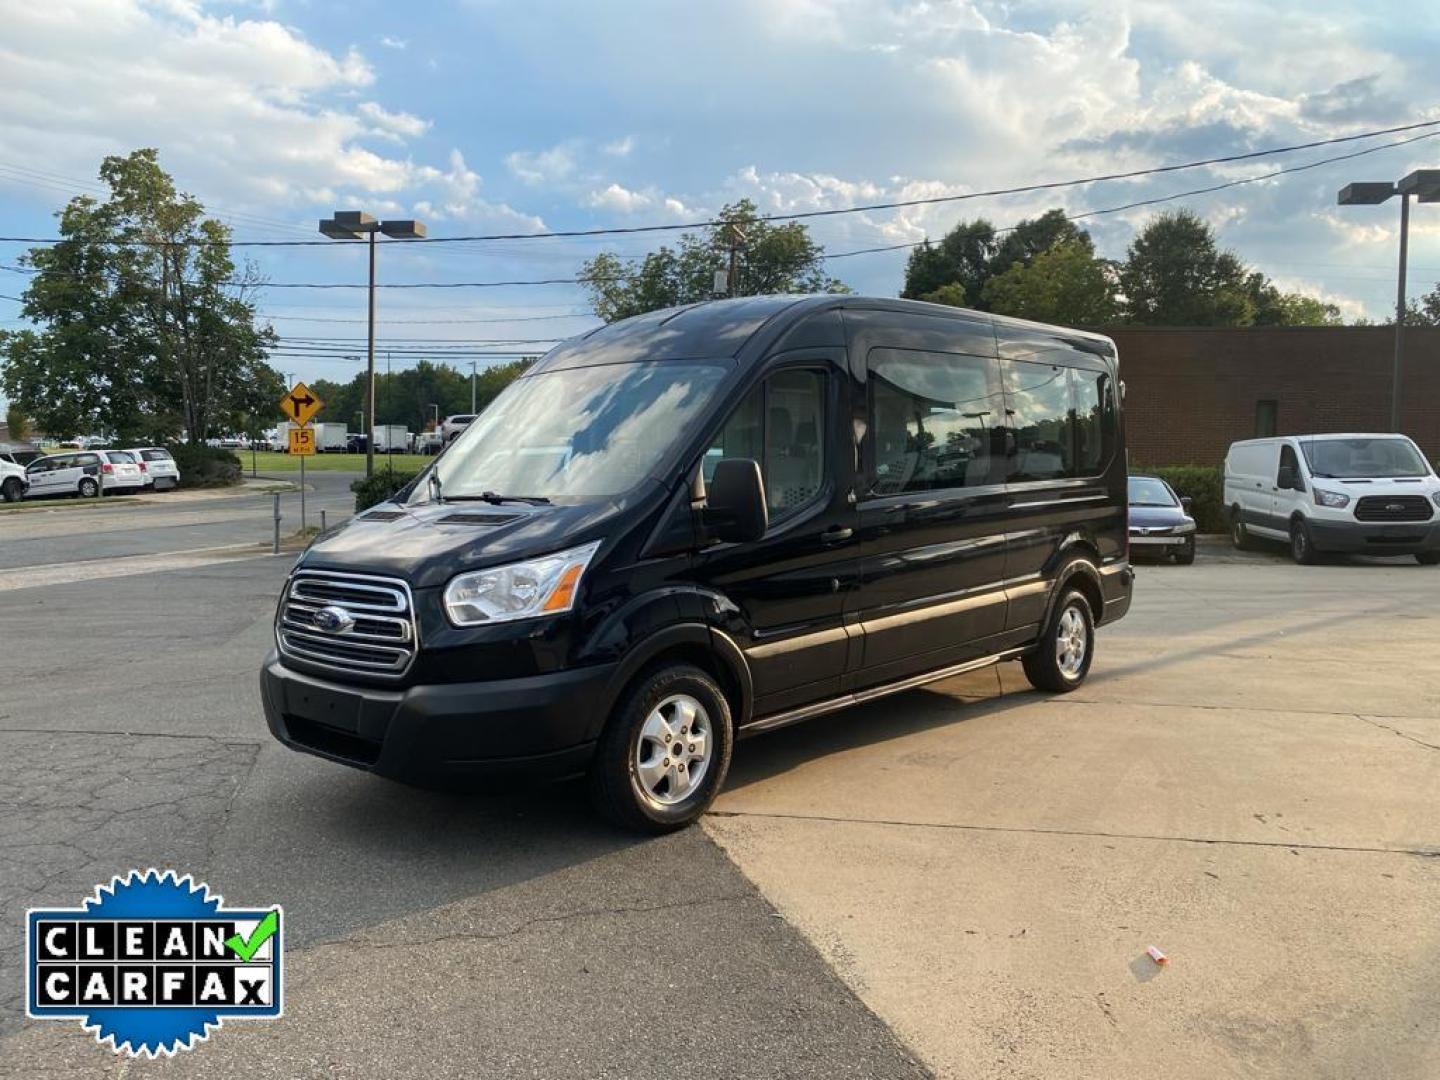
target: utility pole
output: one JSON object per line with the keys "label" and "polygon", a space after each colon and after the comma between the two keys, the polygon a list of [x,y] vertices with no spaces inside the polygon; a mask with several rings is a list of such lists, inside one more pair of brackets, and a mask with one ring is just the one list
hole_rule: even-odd
{"label": "utility pole", "polygon": [[471,360],[472,375],[471,386],[472,392],[471,409],[472,415],[476,413],[477,396],[476,395],[477,361]]}
{"label": "utility pole", "polygon": [[737,222],[732,221],[727,224],[730,235],[729,247],[728,294],[731,298],[738,296],[738,254],[740,249],[746,241],[746,236]]}
{"label": "utility pole", "polygon": [[373,463],[375,431],[375,370],[374,359],[376,291],[375,287],[376,267],[376,241],[377,231],[368,232],[369,254],[368,323],[367,348],[368,416],[366,446],[366,477],[373,475]]}

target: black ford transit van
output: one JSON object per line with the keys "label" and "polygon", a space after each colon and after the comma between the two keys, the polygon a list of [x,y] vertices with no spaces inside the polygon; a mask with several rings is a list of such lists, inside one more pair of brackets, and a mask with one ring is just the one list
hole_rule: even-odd
{"label": "black ford transit van", "polygon": [[821,296],[737,299],[659,311],[612,324],[558,346],[502,393],[408,489],[317,540],[299,560],[283,591],[261,683],[269,729],[287,746],[391,777],[419,780],[518,772],[559,777],[587,774],[598,808],[625,826],[661,832],[697,819],[723,784],[736,736],[771,729],[999,661],[1021,659],[1031,683],[1050,692],[1075,689],[1092,664],[1096,627],[1123,616],[1131,602],[1125,456],[1116,348],[1102,336],[910,301]]}

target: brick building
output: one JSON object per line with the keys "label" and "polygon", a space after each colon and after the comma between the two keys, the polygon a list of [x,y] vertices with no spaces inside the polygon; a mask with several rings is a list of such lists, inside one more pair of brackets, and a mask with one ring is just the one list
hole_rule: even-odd
{"label": "brick building", "polygon": [[[1126,394],[1127,439],[1132,464],[1219,464],[1230,442],[1259,435],[1311,432],[1388,430],[1394,327],[1157,328],[1118,325],[1104,330],[1117,342]],[[1406,329],[1401,425],[1433,462],[1440,458],[1440,327]]]}

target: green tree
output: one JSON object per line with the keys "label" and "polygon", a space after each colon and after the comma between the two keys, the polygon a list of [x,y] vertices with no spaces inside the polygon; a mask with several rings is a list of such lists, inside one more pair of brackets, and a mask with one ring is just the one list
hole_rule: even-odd
{"label": "green tree", "polygon": [[1115,321],[1118,311],[1113,267],[1097,258],[1088,237],[1064,240],[1024,261],[1015,261],[1008,270],[990,278],[983,288],[982,297],[985,308],[996,313],[1064,325],[1100,325]]}
{"label": "green tree", "polygon": [[104,159],[99,174],[111,190],[106,200],[77,196],[58,214],[60,243],[30,250],[21,260],[36,271],[24,294],[23,315],[43,328],[7,334],[0,341],[0,384],[45,430],[60,434],[104,433],[125,441],[169,439],[181,430],[196,443],[214,433],[245,430],[251,417],[268,413],[283,390],[278,375],[265,361],[274,333],[255,327],[253,298],[260,283],[253,266],[238,273],[230,255],[228,226],[204,216],[204,208],[194,197],[178,192],[151,148]]}
{"label": "green tree", "polygon": [[729,269],[731,244],[741,235],[734,295],[746,296],[779,293],[849,292],[844,283],[824,273],[822,248],[811,240],[805,224],[798,222],[776,224],[762,220],[754,204],[747,199],[721,209],[716,223],[697,233],[683,233],[674,248],[663,246],[639,260],[625,259],[605,252],[586,262],[581,274],[597,316],[609,322],[654,310],[714,298],[715,272]]}
{"label": "green tree", "polygon": [[1210,227],[1192,212],[1182,209],[1153,217],[1135,238],[1119,271],[1119,282],[1129,320],[1139,324],[1181,326],[1241,326],[1253,323],[1255,309],[1244,266],[1234,253],[1220,250]]}
{"label": "green tree", "polygon": [[17,404],[9,403],[6,414],[6,424],[11,440],[17,442],[23,442],[28,439],[30,432],[30,422],[28,417]]}
{"label": "green tree", "polygon": [[1304,294],[1283,292],[1263,274],[1253,271],[1246,279],[1246,289],[1253,311],[1252,324],[1257,326],[1344,325],[1338,306]]}
{"label": "green tree", "polygon": [[[958,223],[937,244],[926,240],[909,255],[901,296],[909,298],[930,298],[947,286],[958,286],[963,293],[964,302],[958,306],[978,304],[985,281],[990,277],[990,264],[997,248],[996,232],[993,225],[985,219]],[[955,297],[954,289],[945,295]]]}

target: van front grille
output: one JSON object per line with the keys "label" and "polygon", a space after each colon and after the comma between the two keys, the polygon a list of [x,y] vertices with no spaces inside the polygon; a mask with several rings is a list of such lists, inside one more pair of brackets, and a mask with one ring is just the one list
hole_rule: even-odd
{"label": "van front grille", "polygon": [[1359,499],[1355,509],[1356,520],[1376,522],[1407,522],[1428,521],[1432,516],[1431,501],[1423,495],[1366,496]]}
{"label": "van front grille", "polygon": [[401,581],[382,577],[301,570],[293,574],[280,605],[276,627],[277,642],[282,653],[305,662],[345,672],[393,678],[403,675],[413,660],[418,643],[409,588]]}

